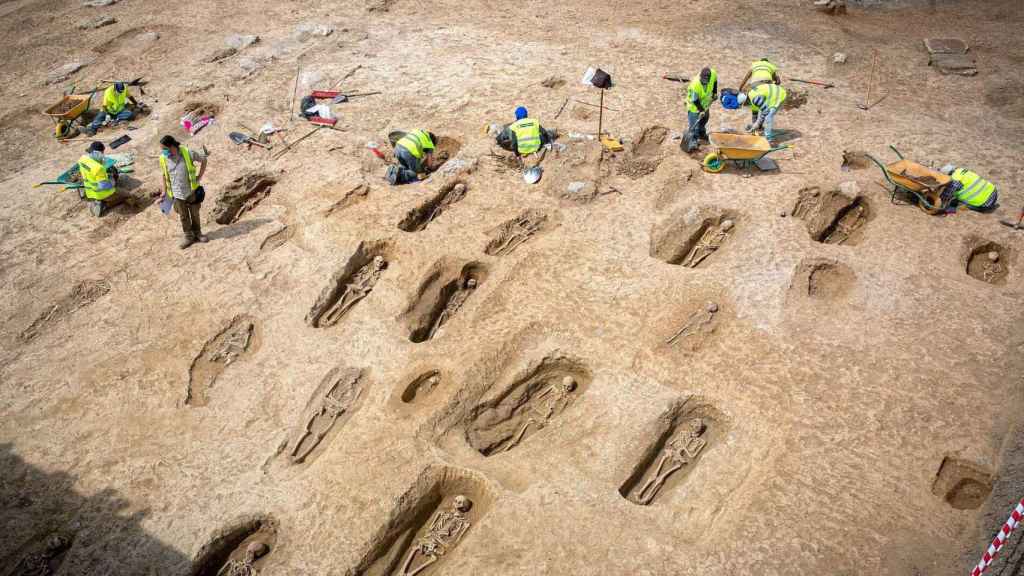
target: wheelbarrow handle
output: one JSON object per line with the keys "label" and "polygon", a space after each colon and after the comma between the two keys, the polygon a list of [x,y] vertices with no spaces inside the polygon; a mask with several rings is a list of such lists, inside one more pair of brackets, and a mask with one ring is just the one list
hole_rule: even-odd
{"label": "wheelbarrow handle", "polygon": [[900,160],[904,160],[904,157],[900,152],[899,150],[895,148],[895,146],[890,144],[889,147],[896,154]]}
{"label": "wheelbarrow handle", "polygon": [[869,154],[865,154],[865,156],[877,165],[882,172],[885,178],[891,186],[896,186],[895,182],[892,179],[886,166],[881,162],[873,156]]}

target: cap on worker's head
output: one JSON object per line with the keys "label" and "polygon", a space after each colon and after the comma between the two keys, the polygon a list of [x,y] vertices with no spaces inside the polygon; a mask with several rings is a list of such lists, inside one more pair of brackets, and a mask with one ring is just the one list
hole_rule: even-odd
{"label": "cap on worker's head", "polygon": [[438,137],[432,132],[428,132],[428,135],[431,141],[434,145],[437,145],[438,141]]}
{"label": "cap on worker's head", "polygon": [[704,67],[701,71],[700,75],[701,81],[706,83],[710,80],[711,74],[711,69],[708,67]]}
{"label": "cap on worker's head", "polygon": [[515,116],[516,120],[521,120],[527,118],[528,114],[527,107],[520,106],[515,109]]}
{"label": "cap on worker's head", "polygon": [[106,149],[103,143],[99,141],[93,141],[90,145],[87,152],[102,152]]}
{"label": "cap on worker's head", "polygon": [[765,56],[764,56],[759,60],[764,61],[770,61],[769,57]]}
{"label": "cap on worker's head", "polygon": [[953,173],[956,167],[952,164],[946,164],[939,170],[944,174],[949,175]]}
{"label": "cap on worker's head", "polygon": [[120,92],[125,90],[125,86],[123,82],[115,82],[114,86],[116,91]]}
{"label": "cap on worker's head", "polygon": [[161,138],[160,143],[162,146],[170,148],[175,148],[179,147],[179,143],[172,135],[166,135]]}

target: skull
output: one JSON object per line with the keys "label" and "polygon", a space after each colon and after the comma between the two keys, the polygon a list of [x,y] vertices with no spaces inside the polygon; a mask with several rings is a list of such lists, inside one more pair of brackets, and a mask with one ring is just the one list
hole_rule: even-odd
{"label": "skull", "polygon": [[734,225],[734,221],[729,219],[721,221],[720,228],[722,232],[727,232],[732,229]]}
{"label": "skull", "polygon": [[690,435],[695,437],[701,434],[705,428],[704,421],[700,418],[694,418],[687,421],[684,426],[684,431]]}
{"label": "skull", "polygon": [[254,560],[263,556],[269,552],[269,548],[264,542],[251,542],[247,547],[245,552],[247,559]]}
{"label": "skull", "polygon": [[562,389],[566,392],[570,392],[575,389],[577,384],[575,380],[572,376],[565,376],[561,381],[561,385]]}
{"label": "skull", "polygon": [[52,535],[47,539],[46,543],[46,547],[47,551],[53,552],[59,550],[63,548],[67,545],[67,540],[63,536],[59,535]]}
{"label": "skull", "polygon": [[472,506],[472,502],[466,496],[462,495],[457,495],[454,499],[454,506],[455,510],[459,511],[464,513],[469,511]]}
{"label": "skull", "polygon": [[373,265],[375,269],[380,269],[384,267],[385,261],[383,257],[378,255],[373,258]]}
{"label": "skull", "polygon": [[994,263],[998,261],[1000,257],[999,253],[996,251],[991,251],[986,254],[988,255],[987,256],[988,260]]}
{"label": "skull", "polygon": [[468,278],[465,283],[465,287],[469,289],[475,289],[477,285],[477,280],[474,278]]}
{"label": "skull", "polygon": [[719,307],[717,303],[713,302],[708,302],[705,308],[707,312],[712,313],[716,313],[719,309]]}

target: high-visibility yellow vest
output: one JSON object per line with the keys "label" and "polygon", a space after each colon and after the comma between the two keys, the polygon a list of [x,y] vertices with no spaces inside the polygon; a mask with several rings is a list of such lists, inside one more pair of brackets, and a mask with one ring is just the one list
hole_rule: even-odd
{"label": "high-visibility yellow vest", "polygon": [[751,63],[751,73],[749,81],[750,83],[761,82],[774,82],[774,77],[777,73],[777,66],[774,64],[766,60],[759,60]]}
{"label": "high-visibility yellow vest", "polygon": [[84,186],[86,198],[93,200],[104,200],[116,192],[114,187],[104,190],[98,189],[101,182],[109,180],[108,172],[104,164],[94,159],[88,154],[81,157],[78,161],[78,165]]}
{"label": "high-visibility yellow vest", "polygon": [[515,122],[509,127],[516,137],[518,153],[521,155],[527,155],[537,152],[541,146],[541,130],[539,122],[533,119],[525,118]]}
{"label": "high-visibility yellow vest", "polygon": [[118,92],[113,84],[105,90],[103,100],[103,110],[110,115],[115,115],[124,110],[127,102],[127,86],[123,92]]}
{"label": "high-visibility yellow vest", "polygon": [[400,146],[406,149],[417,159],[422,159],[426,151],[434,150],[435,146],[431,140],[428,132],[421,130],[415,130],[408,133],[396,143],[396,146]]}
{"label": "high-visibility yellow vest", "polygon": [[995,190],[994,184],[982,178],[975,172],[962,168],[957,168],[950,177],[955,181],[960,183],[962,187],[957,193],[958,200],[963,203],[968,205],[977,207],[985,205]]}
{"label": "high-visibility yellow vest", "polygon": [[[179,153],[185,162],[191,190],[195,191],[199,186],[196,169],[191,157],[190,151],[184,145],[178,145]],[[168,198],[173,198],[171,180],[166,158],[161,154],[159,159],[165,182],[166,194]]]}
{"label": "high-visibility yellow vest", "polygon": [[748,92],[748,98],[751,103],[751,110],[758,113],[760,106],[754,102],[758,99],[764,98],[763,106],[767,109],[771,109],[780,107],[784,101],[787,95],[786,91],[781,85],[773,84],[761,84]]}
{"label": "high-visibility yellow vest", "polygon": [[699,75],[692,78],[687,88],[688,111],[694,113],[698,113],[702,111],[694,104],[694,96],[698,97],[703,110],[707,110],[710,106],[712,100],[713,88],[716,84],[717,80],[717,72],[712,68],[709,81],[706,86],[701,84]]}

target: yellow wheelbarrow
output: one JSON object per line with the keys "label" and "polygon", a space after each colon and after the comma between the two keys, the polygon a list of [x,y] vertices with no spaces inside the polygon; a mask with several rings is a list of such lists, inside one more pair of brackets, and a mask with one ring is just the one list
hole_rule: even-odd
{"label": "yellow wheelbarrow", "polygon": [[896,203],[896,193],[902,192],[916,199],[918,206],[925,212],[931,215],[939,214],[947,208],[952,197],[942,197],[952,178],[940,172],[906,159],[893,145],[889,146],[900,159],[887,165],[870,155],[867,155],[881,170],[889,186],[891,193],[891,203]]}
{"label": "yellow wheelbarrow", "polygon": [[774,161],[764,157],[771,153],[788,148],[788,144],[777,147],[773,147],[763,136],[717,132],[708,133],[709,141],[714,150],[705,157],[702,163],[703,169],[708,172],[717,173],[723,171],[728,160],[743,167],[748,168],[755,166],[764,171],[774,170],[778,168]]}
{"label": "yellow wheelbarrow", "polygon": [[58,139],[62,139],[68,136],[72,122],[84,113],[89,107],[92,98],[92,94],[85,95],[65,95],[60,101],[43,111],[43,114],[52,118],[55,123],[55,135]]}

